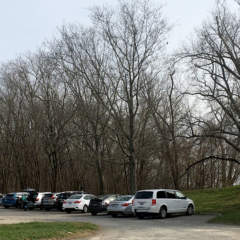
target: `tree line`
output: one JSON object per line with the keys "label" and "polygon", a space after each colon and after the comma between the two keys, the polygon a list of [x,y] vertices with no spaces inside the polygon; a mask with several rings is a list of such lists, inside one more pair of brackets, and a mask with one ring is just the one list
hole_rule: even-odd
{"label": "tree line", "polygon": [[154,7],[150,1],[136,0],[138,1],[120,1],[116,9],[96,7],[91,12],[92,24],[89,28],[78,25],[65,25],[60,29],[58,38],[51,40],[36,52],[20,57],[1,65],[0,76],[0,191],[5,192],[22,189],[28,186],[42,191],[83,190],[95,193],[117,192],[122,193],[132,193],[139,189],[160,187],[183,189],[229,186],[238,181],[240,174],[239,148],[240,134],[240,21],[239,14],[230,11],[223,2],[217,2],[215,11],[212,15],[212,19],[200,26],[193,42],[188,44],[170,56],[167,52],[168,34],[171,29],[163,14],[163,9]]}

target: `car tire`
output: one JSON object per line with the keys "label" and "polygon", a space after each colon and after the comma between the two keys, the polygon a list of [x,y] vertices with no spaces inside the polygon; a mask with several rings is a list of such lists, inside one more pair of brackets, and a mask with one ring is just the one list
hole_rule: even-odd
{"label": "car tire", "polygon": [[93,216],[96,216],[97,214],[97,212],[91,212],[92,217]]}
{"label": "car tire", "polygon": [[4,208],[8,209],[10,207],[8,206],[4,206]]}
{"label": "car tire", "polygon": [[167,211],[166,207],[162,206],[159,211],[159,216],[162,220],[163,219],[167,217]]}
{"label": "car tire", "polygon": [[117,215],[118,214],[114,213],[110,215],[114,218],[118,217],[117,216]]}
{"label": "car tire", "polygon": [[189,216],[193,215],[194,213],[194,209],[192,204],[190,204],[187,209],[186,215]]}
{"label": "car tire", "polygon": [[144,219],[144,214],[136,213],[136,217],[139,219]]}
{"label": "car tire", "polygon": [[68,209],[65,210],[69,215],[72,211]]}
{"label": "car tire", "polygon": [[83,209],[83,213],[87,213],[88,212],[88,208],[87,205],[84,205]]}

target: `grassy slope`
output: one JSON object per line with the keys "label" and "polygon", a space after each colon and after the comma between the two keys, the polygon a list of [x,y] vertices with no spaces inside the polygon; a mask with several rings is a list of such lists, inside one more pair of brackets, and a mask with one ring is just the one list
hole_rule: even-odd
{"label": "grassy slope", "polygon": [[213,189],[197,190],[189,191],[185,192],[188,197],[194,200],[196,207],[196,213],[205,214],[214,213],[218,213],[220,214],[209,222],[221,223],[234,224],[240,225],[240,186],[236,186],[234,187],[225,188],[219,189]]}
{"label": "grassy slope", "polygon": [[92,233],[97,230],[97,226],[93,224],[87,223],[82,223],[60,222],[34,222],[30,223],[11,224],[7,225],[0,225],[0,240],[27,240],[50,239],[61,239],[65,237],[68,239],[73,237],[84,236],[89,233]]}

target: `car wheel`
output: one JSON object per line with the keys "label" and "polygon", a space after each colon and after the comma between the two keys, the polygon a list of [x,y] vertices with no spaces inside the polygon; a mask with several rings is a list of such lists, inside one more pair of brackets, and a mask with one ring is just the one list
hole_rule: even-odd
{"label": "car wheel", "polygon": [[186,215],[189,216],[190,216],[194,214],[194,210],[193,205],[189,205],[187,209]]}
{"label": "car wheel", "polygon": [[8,209],[10,207],[8,206],[4,206],[4,208]]}
{"label": "car wheel", "polygon": [[167,211],[166,207],[161,207],[159,213],[160,218],[163,219],[167,217]]}
{"label": "car wheel", "polygon": [[85,205],[83,208],[83,213],[87,213],[88,211],[88,207]]}
{"label": "car wheel", "polygon": [[117,216],[117,214],[114,214],[114,213],[110,215],[114,218],[118,217]]}
{"label": "car wheel", "polygon": [[136,213],[136,217],[139,219],[144,219],[144,214]]}
{"label": "car wheel", "polygon": [[91,212],[92,217],[93,216],[96,216],[97,214],[97,212]]}
{"label": "car wheel", "polygon": [[71,212],[71,210],[67,209],[66,210],[66,211],[69,215]]}

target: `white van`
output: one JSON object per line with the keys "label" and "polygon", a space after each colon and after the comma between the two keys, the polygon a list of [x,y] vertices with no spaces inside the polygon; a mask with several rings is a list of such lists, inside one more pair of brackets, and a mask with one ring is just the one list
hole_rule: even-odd
{"label": "white van", "polygon": [[137,192],[134,199],[133,206],[133,210],[138,218],[143,218],[147,215],[158,215],[162,218],[166,217],[168,213],[185,213],[188,215],[194,214],[194,202],[190,199],[184,196],[180,191],[168,189],[152,189],[150,190],[142,190]]}

